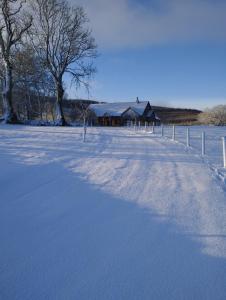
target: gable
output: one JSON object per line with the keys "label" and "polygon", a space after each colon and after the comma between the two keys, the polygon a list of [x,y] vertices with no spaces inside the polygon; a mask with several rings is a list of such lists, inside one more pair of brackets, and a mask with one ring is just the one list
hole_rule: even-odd
{"label": "gable", "polygon": [[138,102],[140,103],[132,102],[125,102],[111,103],[91,104],[88,108],[93,111],[97,117],[104,117],[104,115],[107,115],[112,117],[121,116],[128,110],[131,109],[131,114],[132,112],[132,111],[139,116],[143,115],[148,104],[150,105],[148,101],[144,101],[146,102]]}
{"label": "gable", "polygon": [[127,118],[135,118],[139,116],[139,114],[131,108],[129,108],[123,113],[122,117]]}

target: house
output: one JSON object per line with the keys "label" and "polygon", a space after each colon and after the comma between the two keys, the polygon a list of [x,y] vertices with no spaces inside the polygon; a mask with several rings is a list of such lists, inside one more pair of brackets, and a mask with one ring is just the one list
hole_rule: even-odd
{"label": "house", "polygon": [[134,102],[129,102],[107,103],[92,104],[88,107],[91,114],[93,124],[103,126],[121,126],[132,123],[136,123],[140,122],[142,126],[146,123],[155,123],[155,125],[160,125],[160,120],[155,113],[150,105],[149,101],[140,101],[138,99]]}

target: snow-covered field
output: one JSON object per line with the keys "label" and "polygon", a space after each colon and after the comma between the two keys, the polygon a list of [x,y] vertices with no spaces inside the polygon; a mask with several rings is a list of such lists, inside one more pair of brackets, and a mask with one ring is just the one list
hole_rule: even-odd
{"label": "snow-covered field", "polygon": [[[125,128],[89,128],[86,142],[82,143],[82,128],[11,126],[1,125],[0,133],[0,299],[126,299],[215,299],[226,299],[226,186],[215,173],[212,165],[222,170],[221,154],[213,145],[205,160],[199,155],[198,138],[194,138],[193,148],[187,149],[184,145],[159,136],[158,131],[155,135],[145,132],[138,132]],[[215,139],[225,134],[225,128],[218,129],[205,127],[205,132]],[[203,128],[196,127],[195,132],[201,132]]]}
{"label": "snow-covered field", "polygon": [[[196,152],[201,154],[202,150],[202,132],[205,132],[206,142],[206,159],[213,165],[220,169],[223,165],[222,144],[222,137],[226,135],[226,126],[189,126],[190,130],[190,145]],[[186,145],[186,136],[187,126],[176,126],[176,132],[175,137],[177,141]],[[172,139],[172,126],[166,126],[164,130],[165,136]],[[156,127],[156,133],[160,134],[160,128]]]}

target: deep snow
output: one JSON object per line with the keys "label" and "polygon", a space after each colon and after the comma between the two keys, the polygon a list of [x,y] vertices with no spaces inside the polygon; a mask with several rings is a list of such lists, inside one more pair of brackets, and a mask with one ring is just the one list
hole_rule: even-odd
{"label": "deep snow", "polygon": [[89,128],[86,143],[82,143],[82,128],[74,128],[12,126],[0,126],[0,196],[0,299],[190,299],[226,299],[226,192],[225,187],[212,170],[195,151],[186,149],[183,145],[143,132],[136,133],[125,128]]}

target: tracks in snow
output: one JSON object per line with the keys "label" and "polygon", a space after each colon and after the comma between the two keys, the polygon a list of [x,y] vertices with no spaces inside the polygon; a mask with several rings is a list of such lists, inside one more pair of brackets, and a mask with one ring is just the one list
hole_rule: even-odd
{"label": "tracks in snow", "polygon": [[[7,144],[0,144],[3,150],[10,153],[18,161],[22,161],[27,164],[43,164],[51,168],[50,163],[56,163],[74,173],[78,174],[86,181],[94,185],[101,190],[126,201],[134,202],[146,209],[180,226],[176,228],[194,236],[201,236],[204,241],[206,252],[215,255],[226,256],[225,238],[226,234],[226,194],[213,177],[211,172],[207,165],[203,163],[200,157],[190,152],[186,152],[184,146],[153,136],[141,133],[137,134],[126,129],[93,128],[88,130],[87,142],[82,144],[82,128],[70,129],[68,133],[58,128],[54,135],[51,135],[53,128],[49,134],[47,129],[38,130],[34,127],[27,130],[12,130],[11,126],[9,131],[4,129],[4,136],[7,136]],[[46,184],[59,185],[62,180],[49,177],[47,173],[46,180],[40,178],[39,183],[34,178],[32,187],[45,190]],[[18,187],[18,196],[24,196],[28,195],[26,184],[22,188]],[[65,185],[61,189],[68,189]],[[56,171],[56,177],[60,176]]]}
{"label": "tracks in snow", "polygon": [[135,202],[139,205],[165,218],[170,222],[179,225],[177,228],[187,234],[201,238],[205,252],[214,255],[226,256],[226,244],[225,240],[226,232],[226,196],[224,191],[212,176],[211,172],[198,156],[185,151],[183,146],[152,136],[139,135],[126,131],[121,131],[116,136],[114,130],[106,131],[105,141],[101,144],[101,155],[85,162],[80,162],[77,166],[77,170],[90,182],[97,185],[101,189],[118,197],[125,200]]}

